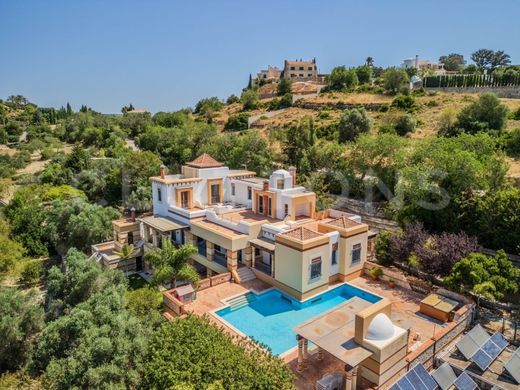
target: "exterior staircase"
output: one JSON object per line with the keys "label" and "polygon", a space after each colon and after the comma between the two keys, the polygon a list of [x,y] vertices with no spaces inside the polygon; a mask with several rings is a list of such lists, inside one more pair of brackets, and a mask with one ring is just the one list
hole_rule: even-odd
{"label": "exterior staircase", "polygon": [[242,307],[246,306],[250,303],[256,301],[256,295],[250,292],[247,293],[231,299],[227,301],[227,303],[232,311],[236,310]]}
{"label": "exterior staircase", "polygon": [[252,280],[256,278],[256,277],[255,273],[248,267],[244,266],[237,269],[237,273],[240,279],[240,283],[243,283]]}

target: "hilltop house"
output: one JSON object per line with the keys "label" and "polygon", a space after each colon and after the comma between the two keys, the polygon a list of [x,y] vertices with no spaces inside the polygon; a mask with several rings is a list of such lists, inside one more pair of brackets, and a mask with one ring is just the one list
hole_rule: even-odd
{"label": "hilltop house", "polygon": [[318,81],[318,71],[317,69],[316,60],[314,59],[310,61],[304,61],[300,59],[300,60],[291,61],[285,60],[284,64],[283,77],[288,78],[294,81]]}

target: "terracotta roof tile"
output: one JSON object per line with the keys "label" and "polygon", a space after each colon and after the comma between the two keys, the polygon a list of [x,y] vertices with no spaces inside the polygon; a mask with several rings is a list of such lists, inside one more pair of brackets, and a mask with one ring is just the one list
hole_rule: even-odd
{"label": "terracotta roof tile", "polygon": [[344,229],[353,227],[361,225],[359,223],[351,219],[344,216],[342,216],[329,222],[326,223],[329,225],[336,226]]}
{"label": "terracotta roof tile", "polygon": [[192,167],[199,168],[207,168],[220,167],[224,165],[213,158],[213,157],[206,153],[204,153],[192,161],[188,162],[187,165]]}
{"label": "terracotta roof tile", "polygon": [[309,229],[302,226],[301,226],[294,229],[281,233],[281,235],[303,241],[323,236],[324,235],[320,233]]}

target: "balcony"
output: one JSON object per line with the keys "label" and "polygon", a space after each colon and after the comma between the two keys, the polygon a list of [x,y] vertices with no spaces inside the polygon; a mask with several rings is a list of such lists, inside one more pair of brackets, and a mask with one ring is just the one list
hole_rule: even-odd
{"label": "balcony", "polygon": [[215,252],[214,254],[213,261],[227,268],[227,256],[224,254],[219,252]]}

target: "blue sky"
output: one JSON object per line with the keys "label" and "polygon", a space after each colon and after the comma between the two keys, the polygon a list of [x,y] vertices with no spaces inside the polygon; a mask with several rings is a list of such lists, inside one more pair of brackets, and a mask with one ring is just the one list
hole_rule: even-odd
{"label": "blue sky", "polygon": [[238,95],[247,82],[248,75],[270,64],[282,66],[284,59],[317,57],[320,72],[327,72],[336,65],[358,66],[368,56],[374,57],[377,66],[399,65],[402,59],[418,54],[423,58],[434,59],[451,52],[460,52],[468,58],[476,48],[502,49],[511,55],[513,63],[520,63],[520,2],[515,0],[501,0],[494,3],[480,0],[420,1],[396,0],[344,1],[336,0],[187,0],[183,1],[169,0],[66,0],[0,0],[0,99],[12,94],[22,94],[41,106],[60,106],[69,101],[76,110],[82,104],[87,104],[96,110],[108,113],[120,112],[122,106],[131,102],[134,106],[146,108],[153,112],[173,110],[194,105],[200,98],[214,96],[224,98],[233,93]]}

